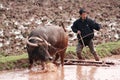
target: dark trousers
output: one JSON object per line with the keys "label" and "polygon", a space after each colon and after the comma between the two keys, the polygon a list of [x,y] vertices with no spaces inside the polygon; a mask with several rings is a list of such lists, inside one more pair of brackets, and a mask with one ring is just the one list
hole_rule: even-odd
{"label": "dark trousers", "polygon": [[[89,48],[92,54],[94,54],[96,52],[94,46],[94,45],[92,38],[87,46],[89,47]],[[81,53],[83,49],[84,46],[80,43],[78,42],[76,50],[76,53]]]}
{"label": "dark trousers", "polygon": [[[94,55],[95,59],[95,60],[99,61],[99,58],[97,54],[96,53],[96,49],[95,51],[93,40],[91,39],[87,46],[88,46],[92,54]],[[79,41],[76,49],[76,52],[79,59],[83,59],[81,55],[82,51],[84,47]]]}

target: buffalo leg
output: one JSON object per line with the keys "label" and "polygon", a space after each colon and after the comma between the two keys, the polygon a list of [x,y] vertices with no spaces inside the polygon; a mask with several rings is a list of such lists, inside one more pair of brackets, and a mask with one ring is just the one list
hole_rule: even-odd
{"label": "buffalo leg", "polygon": [[55,58],[53,62],[54,64],[58,65],[58,63],[56,62],[59,58],[59,54],[58,52],[55,56]]}
{"label": "buffalo leg", "polygon": [[33,60],[31,56],[31,53],[27,48],[29,60],[29,64],[28,68],[31,69],[33,65]]}
{"label": "buffalo leg", "polygon": [[64,65],[64,61],[65,53],[66,49],[60,52],[61,61],[62,67]]}
{"label": "buffalo leg", "polygon": [[54,62],[58,60],[59,58],[59,54],[58,52],[55,56]]}
{"label": "buffalo leg", "polygon": [[42,70],[46,69],[45,68],[45,62],[41,61]]}
{"label": "buffalo leg", "polygon": [[29,58],[29,69],[31,69],[33,65],[33,60]]}
{"label": "buffalo leg", "polygon": [[32,48],[28,45],[27,44],[27,49],[29,60],[29,64],[28,68],[31,69],[32,68],[33,64],[32,54],[33,48]]}

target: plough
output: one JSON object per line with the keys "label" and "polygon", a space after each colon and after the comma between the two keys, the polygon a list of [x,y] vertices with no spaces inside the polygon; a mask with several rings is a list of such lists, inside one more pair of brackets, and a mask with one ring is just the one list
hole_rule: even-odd
{"label": "plough", "polygon": [[88,66],[99,66],[97,67],[102,66],[108,67],[112,65],[115,65],[115,63],[111,62],[100,61],[96,61],[84,60],[70,59],[65,59],[64,61],[64,65],[75,65]]}

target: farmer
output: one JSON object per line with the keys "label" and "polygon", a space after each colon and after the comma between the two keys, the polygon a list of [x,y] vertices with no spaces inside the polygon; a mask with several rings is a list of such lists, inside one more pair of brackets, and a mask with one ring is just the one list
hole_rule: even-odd
{"label": "farmer", "polygon": [[88,46],[96,61],[99,61],[99,57],[94,48],[93,40],[94,34],[94,29],[98,31],[100,30],[100,25],[94,21],[87,17],[87,13],[86,13],[85,9],[81,8],[79,12],[80,16],[80,18],[75,21],[72,26],[73,27],[71,27],[73,32],[76,33],[77,33],[78,43],[76,50],[77,56],[79,59],[84,59],[81,55],[82,49],[83,51],[83,47]]}

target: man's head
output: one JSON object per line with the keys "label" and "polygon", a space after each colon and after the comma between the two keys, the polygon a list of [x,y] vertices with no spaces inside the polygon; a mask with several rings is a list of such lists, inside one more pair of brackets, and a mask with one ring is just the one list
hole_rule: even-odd
{"label": "man's head", "polygon": [[87,15],[85,9],[81,8],[79,12],[80,15],[82,19],[86,19]]}

